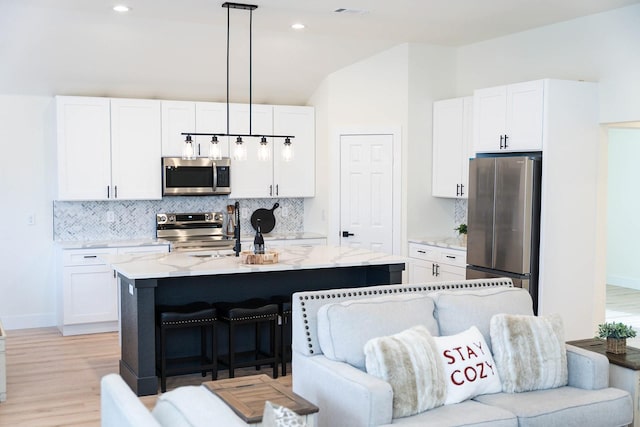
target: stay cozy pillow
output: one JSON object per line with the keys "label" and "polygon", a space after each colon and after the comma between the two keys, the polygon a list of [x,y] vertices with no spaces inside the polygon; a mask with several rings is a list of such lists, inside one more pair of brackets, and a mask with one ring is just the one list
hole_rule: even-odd
{"label": "stay cozy pillow", "polygon": [[394,335],[374,338],[368,341],[364,347],[366,371],[370,374],[386,381],[390,384],[393,391],[393,419],[413,415],[444,404],[446,394],[444,372],[433,338],[425,326],[419,325]]}
{"label": "stay cozy pillow", "polygon": [[490,331],[496,365],[502,381],[503,391],[511,393],[561,387],[567,384],[568,376],[566,352],[562,320],[560,316],[556,314],[540,317],[519,315],[497,314],[492,317],[490,324]]}
{"label": "stay cozy pillow", "polygon": [[458,403],[481,394],[487,394],[500,392],[502,388],[492,355],[484,338],[477,327],[473,326],[467,330],[456,335],[436,337],[433,338],[444,369],[444,375],[446,383],[447,393],[445,405]]}

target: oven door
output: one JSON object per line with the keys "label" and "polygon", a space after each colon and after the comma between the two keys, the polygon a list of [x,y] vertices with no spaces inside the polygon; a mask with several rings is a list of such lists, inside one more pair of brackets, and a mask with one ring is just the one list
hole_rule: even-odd
{"label": "oven door", "polygon": [[200,158],[189,160],[171,157],[164,157],[162,160],[163,182],[163,195],[210,195],[215,194],[216,170],[215,164],[212,160],[205,158]]}

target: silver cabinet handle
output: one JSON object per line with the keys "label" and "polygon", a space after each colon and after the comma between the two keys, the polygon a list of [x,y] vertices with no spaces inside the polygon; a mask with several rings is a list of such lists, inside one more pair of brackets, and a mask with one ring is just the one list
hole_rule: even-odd
{"label": "silver cabinet handle", "polygon": [[272,196],[273,196],[273,185],[270,185],[269,188],[269,195]]}
{"label": "silver cabinet handle", "polygon": [[279,186],[280,185],[276,184],[276,196],[280,195],[279,194]]}

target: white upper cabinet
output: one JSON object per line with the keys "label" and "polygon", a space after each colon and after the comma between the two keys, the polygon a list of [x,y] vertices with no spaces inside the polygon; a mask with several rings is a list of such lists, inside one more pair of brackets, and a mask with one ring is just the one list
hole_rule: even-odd
{"label": "white upper cabinet", "polygon": [[58,200],[161,199],[161,190],[159,169],[160,143],[160,102],[151,100],[119,99],[80,97],[57,97]]}
{"label": "white upper cabinet", "polygon": [[57,173],[58,177],[57,198],[61,200],[104,200],[108,198],[111,182],[110,123],[110,102],[108,98],[79,97],[56,97],[57,143]]}
{"label": "white upper cabinet", "polygon": [[433,168],[432,195],[438,197],[467,198],[468,180],[468,167],[471,150],[473,107],[473,97],[464,97],[434,102],[433,111]]}
{"label": "white upper cabinet", "polygon": [[[314,107],[253,105],[252,114],[253,119],[251,132],[255,135],[291,135],[295,136],[291,141],[294,153],[293,161],[285,162],[282,158],[282,151],[284,147],[284,138],[267,138],[270,157],[268,161],[258,160],[258,151],[260,143],[258,138],[244,138],[244,146],[247,152],[247,161],[232,161],[231,197],[238,198],[306,197],[312,197],[315,193],[315,112]],[[232,104],[230,112],[230,133],[248,133],[249,114],[248,105]],[[236,143],[232,136],[229,142],[229,149],[232,160]]]}
{"label": "white upper cabinet", "polygon": [[111,99],[111,144],[113,199],[136,200],[161,199],[161,180],[160,167],[161,147],[160,143],[161,133],[160,121],[161,119],[160,102],[155,100],[125,99]]}
{"label": "white upper cabinet", "polygon": [[544,80],[533,81],[490,88],[474,90],[474,152],[504,152],[537,151],[542,150],[544,104]]}
{"label": "white upper cabinet", "polygon": [[[229,150],[232,158],[231,177],[231,197],[238,198],[259,198],[270,197],[274,196],[273,175],[273,138],[267,138],[271,157],[268,161],[262,161],[258,159],[258,150],[260,146],[259,138],[243,137],[242,145],[246,151],[246,160],[242,161],[233,160],[234,152],[237,146],[235,137],[230,137]],[[251,111],[252,122],[251,127],[251,133],[255,135],[273,135],[273,107],[268,105],[253,105]],[[230,125],[229,132],[233,134],[249,134],[249,104],[230,104]]]}
{"label": "white upper cabinet", "polygon": [[[162,145],[162,150],[161,155],[165,157],[181,157],[184,144],[185,136],[181,135],[182,132],[196,132],[196,117],[195,102],[185,101],[161,101],[161,112],[162,132],[161,137]],[[198,147],[194,147],[196,152]]]}
{"label": "white upper cabinet", "polygon": [[274,195],[281,197],[313,197],[315,193],[315,111],[314,107],[294,106],[273,106],[273,129],[274,135],[292,135],[296,137],[290,140],[294,155],[293,160],[287,162],[283,161],[282,152],[284,145],[284,139],[279,138],[274,141]]}
{"label": "white upper cabinet", "polygon": [[[226,103],[182,101],[162,101],[162,157],[181,157],[186,136],[181,134],[190,132],[197,133],[226,133]],[[205,157],[209,156],[211,136],[192,136],[195,155],[199,157]],[[218,137],[218,143],[222,157],[229,157],[229,147],[227,137]]]}

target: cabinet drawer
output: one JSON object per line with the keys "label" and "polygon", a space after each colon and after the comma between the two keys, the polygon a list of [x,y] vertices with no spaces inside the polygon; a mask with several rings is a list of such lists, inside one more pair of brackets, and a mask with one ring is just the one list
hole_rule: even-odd
{"label": "cabinet drawer", "polygon": [[151,253],[165,253],[169,252],[169,245],[153,245],[151,246],[140,246],[124,247],[118,248],[118,254]]}
{"label": "cabinet drawer", "polygon": [[431,260],[429,261],[437,260],[439,256],[439,252],[437,248],[420,244],[410,243],[409,246],[409,257],[425,260]]}
{"label": "cabinet drawer", "polygon": [[98,248],[94,249],[68,249],[63,251],[63,266],[101,265],[106,263],[100,258],[103,256],[116,254],[116,248]]}
{"label": "cabinet drawer", "polygon": [[466,253],[461,251],[445,249],[441,251],[440,259],[440,263],[463,267],[466,266]]}

